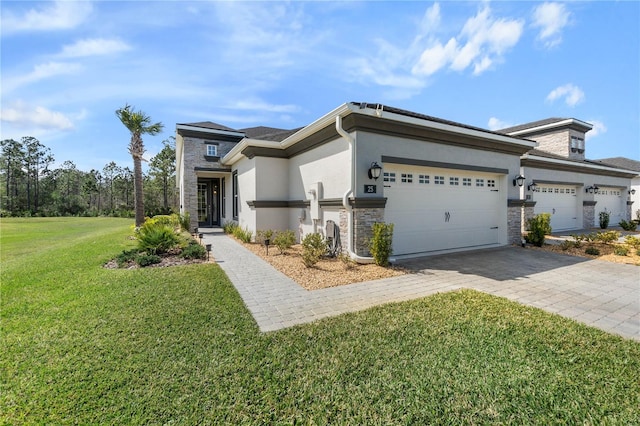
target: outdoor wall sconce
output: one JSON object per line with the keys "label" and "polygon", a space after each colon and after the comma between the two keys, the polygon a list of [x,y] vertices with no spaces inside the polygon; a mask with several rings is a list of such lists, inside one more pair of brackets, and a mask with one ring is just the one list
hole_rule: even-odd
{"label": "outdoor wall sconce", "polygon": [[585,192],[592,194],[596,193],[599,189],[599,187],[595,184],[591,186],[585,188]]}
{"label": "outdoor wall sconce", "polygon": [[205,249],[206,247],[207,255],[207,260],[209,260],[210,254],[212,248],[212,244],[206,244]]}
{"label": "outdoor wall sconce", "polygon": [[525,181],[525,177],[521,175],[517,175],[513,180],[513,186],[523,187]]}
{"label": "outdoor wall sconce", "polygon": [[633,195],[635,195],[636,191],[635,189],[630,189],[628,192],[628,194]]}
{"label": "outdoor wall sconce", "polygon": [[529,187],[527,187],[529,191],[535,191],[536,187],[537,189],[537,184],[534,182],[532,182],[532,183],[527,186]]}
{"label": "outdoor wall sconce", "polygon": [[381,175],[382,167],[376,162],[372,162],[370,167],[368,170],[368,177],[371,179],[377,180],[380,176]]}

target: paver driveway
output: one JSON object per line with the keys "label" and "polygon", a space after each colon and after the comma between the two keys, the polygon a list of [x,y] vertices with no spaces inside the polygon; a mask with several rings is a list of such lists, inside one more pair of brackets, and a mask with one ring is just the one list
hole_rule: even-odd
{"label": "paver driveway", "polygon": [[269,264],[216,229],[204,231],[204,243],[212,243],[213,256],[231,280],[262,331],[272,331],[386,303],[408,300],[462,288],[470,288],[556,313],[625,337],[640,340],[640,267],[587,259],[514,247],[510,247],[429,257],[403,262],[413,273],[396,277],[312,291],[305,290]]}

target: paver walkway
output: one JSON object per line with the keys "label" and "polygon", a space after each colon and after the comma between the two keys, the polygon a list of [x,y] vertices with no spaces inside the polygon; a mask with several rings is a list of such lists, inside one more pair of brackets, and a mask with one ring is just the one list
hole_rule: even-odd
{"label": "paver walkway", "polygon": [[556,313],[625,337],[640,340],[640,267],[592,260],[514,247],[468,252],[417,259],[401,264],[416,272],[402,276],[311,291],[305,289],[217,229],[203,229],[204,243],[212,243],[212,254],[234,285],[263,333],[349,312],[358,311],[381,304],[408,300],[462,288],[470,288]]}

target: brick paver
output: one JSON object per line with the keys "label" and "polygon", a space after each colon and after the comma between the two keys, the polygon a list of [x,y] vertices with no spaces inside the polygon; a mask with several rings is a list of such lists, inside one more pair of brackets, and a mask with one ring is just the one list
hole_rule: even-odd
{"label": "brick paver", "polygon": [[212,243],[212,255],[233,283],[261,330],[267,332],[392,302],[404,301],[463,288],[469,288],[510,299],[522,304],[537,307],[625,337],[640,340],[640,268],[630,265],[617,264],[514,247],[510,247],[429,257],[403,262],[403,265],[416,273],[384,279],[310,291],[304,289],[269,264],[216,229],[204,230],[204,243]]}

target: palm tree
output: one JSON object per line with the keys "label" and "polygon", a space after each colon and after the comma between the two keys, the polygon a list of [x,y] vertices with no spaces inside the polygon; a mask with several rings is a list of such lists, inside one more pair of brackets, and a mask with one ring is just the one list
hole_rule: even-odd
{"label": "palm tree", "polygon": [[156,135],[162,131],[164,126],[161,122],[151,124],[151,118],[142,111],[135,111],[132,106],[127,104],[122,108],[118,109],[115,113],[126,128],[130,131],[131,135],[129,146],[129,152],[132,156],[134,165],[134,186],[135,208],[135,223],[137,227],[142,225],[144,221],[143,186],[142,169],[141,164],[145,150],[142,138],[142,134]]}

